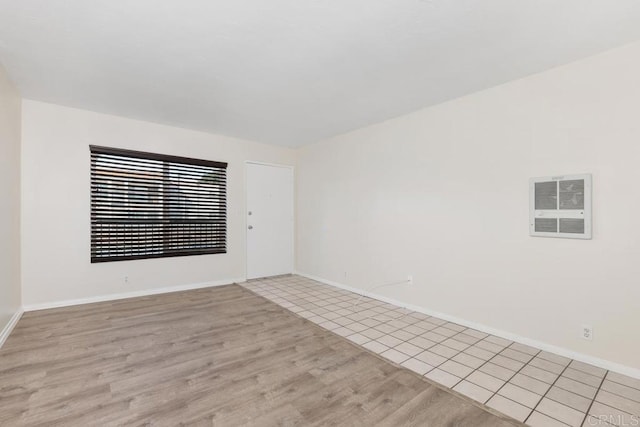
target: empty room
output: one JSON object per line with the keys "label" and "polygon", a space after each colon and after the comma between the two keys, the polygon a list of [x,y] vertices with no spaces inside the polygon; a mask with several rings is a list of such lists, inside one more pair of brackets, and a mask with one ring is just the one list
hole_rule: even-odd
{"label": "empty room", "polygon": [[636,0],[182,0],[0,0],[0,426],[242,426],[623,427],[640,425],[640,192],[632,186],[640,182],[640,1]]}

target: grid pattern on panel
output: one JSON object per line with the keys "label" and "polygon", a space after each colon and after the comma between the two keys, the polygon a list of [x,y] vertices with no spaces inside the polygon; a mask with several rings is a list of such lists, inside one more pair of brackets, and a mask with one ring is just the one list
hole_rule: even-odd
{"label": "grid pattern on panel", "polygon": [[315,323],[385,358],[531,426],[583,426],[640,425],[640,381],[590,365],[413,311],[298,276],[281,276],[250,281],[244,284],[246,288]]}

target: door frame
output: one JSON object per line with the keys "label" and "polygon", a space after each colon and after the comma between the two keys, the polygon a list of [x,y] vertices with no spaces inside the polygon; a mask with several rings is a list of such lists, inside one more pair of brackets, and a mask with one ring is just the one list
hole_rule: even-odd
{"label": "door frame", "polygon": [[292,261],[292,275],[295,271],[296,264],[295,266],[296,253],[295,248],[297,219],[296,212],[296,175],[295,166],[289,165],[265,162],[248,160],[245,160],[243,174],[244,172],[244,194],[243,219],[244,235],[244,275],[245,281],[248,280],[248,217],[247,213],[248,205],[248,175],[247,170],[249,164],[256,165],[291,169],[293,178],[292,185],[293,218],[292,243],[291,241],[293,258]]}

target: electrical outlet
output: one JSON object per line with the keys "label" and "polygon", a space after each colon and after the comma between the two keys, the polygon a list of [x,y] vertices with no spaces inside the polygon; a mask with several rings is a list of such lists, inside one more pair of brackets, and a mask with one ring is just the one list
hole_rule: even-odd
{"label": "electrical outlet", "polygon": [[581,328],[581,337],[586,340],[591,341],[593,340],[593,327],[588,325],[582,325]]}
{"label": "electrical outlet", "polygon": [[408,275],[408,276],[407,280],[409,285],[412,285],[413,283],[413,277],[412,275]]}

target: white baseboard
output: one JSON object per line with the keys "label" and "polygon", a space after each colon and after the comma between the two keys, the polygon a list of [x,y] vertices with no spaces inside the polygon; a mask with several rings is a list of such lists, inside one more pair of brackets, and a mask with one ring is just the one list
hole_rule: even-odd
{"label": "white baseboard", "polygon": [[20,319],[24,312],[22,308],[19,308],[17,312],[13,315],[9,321],[5,326],[0,333],[0,348],[1,348]]}
{"label": "white baseboard", "polygon": [[103,295],[99,296],[76,299],[25,305],[23,308],[25,312],[64,307],[92,303],[110,301],[136,297],[154,295],[189,290],[228,285],[235,283],[241,283],[245,281],[245,278],[237,278],[233,279],[227,279],[200,283],[181,285],[122,293]]}
{"label": "white baseboard", "polygon": [[640,369],[630,367],[617,363],[580,353],[550,344],[521,336],[471,321],[431,310],[427,308],[406,303],[377,294],[312,275],[300,272],[295,272],[295,274],[332,286],[349,291],[417,312],[432,316],[473,329],[536,348],[586,363],[638,379],[640,379]]}

